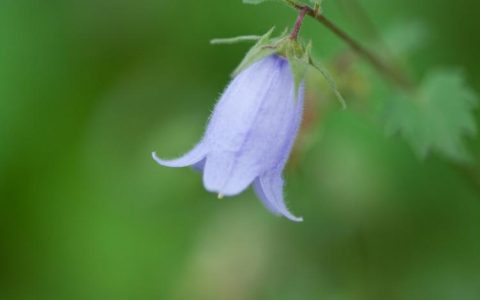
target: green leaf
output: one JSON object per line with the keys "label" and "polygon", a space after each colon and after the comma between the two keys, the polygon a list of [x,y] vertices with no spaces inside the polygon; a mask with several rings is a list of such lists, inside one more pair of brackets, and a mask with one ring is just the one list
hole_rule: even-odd
{"label": "green leaf", "polygon": [[235,70],[231,76],[235,76],[253,63],[265,57],[273,54],[277,52],[277,48],[273,46],[273,40],[271,39],[271,35],[275,28],[271,28],[266,34],[261,37],[253,47],[249,50],[244,58],[240,64]]}
{"label": "green leaf", "polygon": [[393,98],[387,107],[386,116],[386,129],[388,134],[400,133],[412,147],[418,156],[423,158],[433,151],[460,162],[468,162],[471,158],[465,146],[464,137],[470,135],[474,135],[476,131],[476,124],[473,111],[477,103],[477,98],[472,90],[466,85],[462,73],[450,70],[435,71],[428,75],[414,96],[403,94]]}
{"label": "green leaf", "polygon": [[246,42],[257,41],[261,39],[262,37],[263,36],[249,35],[247,36],[242,36],[230,38],[222,38],[212,39],[209,43],[215,45],[220,44],[234,44],[242,42]]}

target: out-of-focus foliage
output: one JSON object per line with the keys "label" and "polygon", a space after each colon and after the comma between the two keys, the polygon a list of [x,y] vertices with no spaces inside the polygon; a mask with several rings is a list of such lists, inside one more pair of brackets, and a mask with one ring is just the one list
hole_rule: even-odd
{"label": "out-of-focus foliage", "polygon": [[[65,0],[61,1],[5,0],[0,5],[0,300],[94,299],[162,299],[249,300],[253,299],[404,300],[478,300],[480,296],[480,189],[479,144],[477,136],[465,141],[472,156],[469,167],[458,165],[434,153],[421,161],[402,138],[386,137],[382,121],[385,105],[398,93],[323,27],[307,19],[301,34],[306,40],[313,39],[313,54],[325,63],[349,104],[349,110],[341,111],[329,86],[317,72],[309,71],[304,124],[286,174],[288,206],[306,220],[299,225],[270,215],[250,191],[234,198],[221,200],[203,190],[200,175],[194,170],[161,168],[150,159],[151,150],[172,158],[188,150],[201,136],[212,106],[250,45],[211,46],[208,41],[215,37],[261,34],[273,26],[281,29],[292,25],[297,15],[287,7],[274,2],[252,7],[239,1],[211,0]],[[480,90],[480,43],[476,29],[480,26],[478,1],[416,0],[359,0],[378,34],[369,31],[353,1],[324,1],[323,8],[327,16],[378,53],[396,54],[397,46],[390,42],[391,28],[411,22],[425,26],[426,41],[398,61],[418,83],[435,66],[457,66],[463,70],[465,80],[476,91]],[[479,110],[473,112],[478,123]]]}
{"label": "out-of-focus foliage", "polygon": [[405,21],[394,24],[386,30],[382,38],[389,50],[398,58],[414,53],[420,49],[427,46],[429,42],[428,28],[419,21],[413,21]]}
{"label": "out-of-focus foliage", "polygon": [[412,146],[419,156],[424,158],[430,150],[437,151],[451,158],[461,161],[467,161],[470,157],[462,141],[464,135],[474,135],[476,131],[476,122],[472,110],[477,106],[477,98],[471,89],[465,86],[465,80],[459,72],[452,70],[443,70],[429,74],[415,95],[405,93],[393,98],[388,108],[387,115],[387,130],[391,133],[400,132]]}

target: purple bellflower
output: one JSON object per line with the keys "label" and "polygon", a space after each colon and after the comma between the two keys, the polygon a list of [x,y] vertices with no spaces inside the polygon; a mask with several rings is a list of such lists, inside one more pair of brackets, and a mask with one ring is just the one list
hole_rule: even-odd
{"label": "purple bellflower", "polygon": [[283,216],[293,221],[302,221],[303,219],[290,213],[284,201],[282,172],[287,162],[300,126],[303,112],[304,88],[302,83],[296,88],[291,68],[287,59],[277,55],[270,55],[252,64],[237,75],[228,86],[218,102],[211,117],[204,137],[192,150],[180,158],[172,160],[164,160],[157,157],[156,152],[152,153],[153,158],[161,165],[169,167],[182,167],[191,166],[203,172],[203,182],[206,189],[211,192],[218,193],[219,197],[237,195],[251,185],[262,202],[272,213]]}

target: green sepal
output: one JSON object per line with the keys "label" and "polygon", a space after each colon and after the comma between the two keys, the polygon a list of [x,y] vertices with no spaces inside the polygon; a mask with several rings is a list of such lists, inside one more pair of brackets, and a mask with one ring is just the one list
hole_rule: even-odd
{"label": "green sepal", "polygon": [[312,47],[310,42],[305,49],[299,42],[289,39],[285,44],[281,51],[286,57],[289,63],[292,73],[294,80],[295,95],[298,95],[298,91],[303,80],[304,80],[305,76],[308,66],[309,60],[308,53],[310,50],[308,49]]}
{"label": "green sepal", "polygon": [[337,86],[336,82],[325,67],[324,67],[319,63],[313,60],[311,53],[308,53],[309,57],[309,64],[318,71],[319,71],[321,75],[325,78],[328,84],[332,90],[337,99],[340,103],[342,105],[342,109],[346,109],[347,105],[345,100],[341,94]]}
{"label": "green sepal", "polygon": [[244,58],[237,68],[233,72],[232,76],[235,76],[255,62],[275,53],[278,52],[276,43],[282,38],[271,39],[271,35],[274,31],[274,27],[269,30],[266,34],[261,37],[253,47],[249,50]]}
{"label": "green sepal", "polygon": [[214,45],[225,44],[234,44],[244,42],[258,41],[259,40],[263,37],[261,36],[253,35],[250,35],[246,36],[241,36],[229,38],[220,38],[212,39],[210,42],[210,44]]}
{"label": "green sepal", "polygon": [[243,0],[243,3],[246,4],[251,4],[255,5],[260,4],[264,2],[283,2],[283,0]]}
{"label": "green sepal", "polygon": [[311,0],[309,1],[313,4],[313,8],[316,16],[317,16],[322,13],[322,4],[323,0]]}
{"label": "green sepal", "polygon": [[279,54],[283,55],[288,59],[294,80],[295,88],[295,93],[297,96],[300,85],[305,77],[308,66],[311,66],[315,69],[320,72],[327,82],[336,97],[341,104],[343,109],[346,109],[347,105],[345,100],[338,89],[337,84],[326,68],[313,60],[311,52],[312,52],[312,45],[311,41],[305,46],[296,41],[289,39],[291,40],[286,41],[279,50]]}

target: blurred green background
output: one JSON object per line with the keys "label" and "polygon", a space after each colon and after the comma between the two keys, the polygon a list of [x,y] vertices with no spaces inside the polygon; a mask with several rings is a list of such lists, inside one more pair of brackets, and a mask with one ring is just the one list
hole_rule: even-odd
{"label": "blurred green background", "polygon": [[[203,189],[200,175],[189,169],[167,169],[154,164],[149,153],[154,150],[164,157],[175,157],[185,152],[200,139],[207,119],[231,72],[250,45],[210,46],[211,38],[264,33],[273,25],[280,29],[291,25],[297,16],[288,7],[272,3],[259,6],[243,5],[240,0],[62,0],[0,0],[0,299],[232,299],[317,299],[338,300],[377,299],[480,299],[480,192],[478,164],[465,173],[464,168],[435,155],[420,161],[403,139],[386,136],[378,122],[376,104],[389,95],[388,86],[327,30],[308,19],[301,36],[314,40],[314,54],[330,67],[351,107],[343,112],[323,83],[310,82],[305,123],[286,173],[286,195],[291,210],[305,219],[300,225],[268,214],[251,190],[237,197],[220,200]],[[356,1],[325,0],[326,14],[369,47],[383,54],[378,37],[383,36],[397,49],[419,45],[409,56],[408,70],[418,79],[430,67],[454,65],[463,69],[471,86],[480,91],[480,18],[480,2],[472,0],[361,0],[362,6],[371,19],[367,22]],[[470,138],[469,146],[473,153],[480,153],[480,145]]]}

